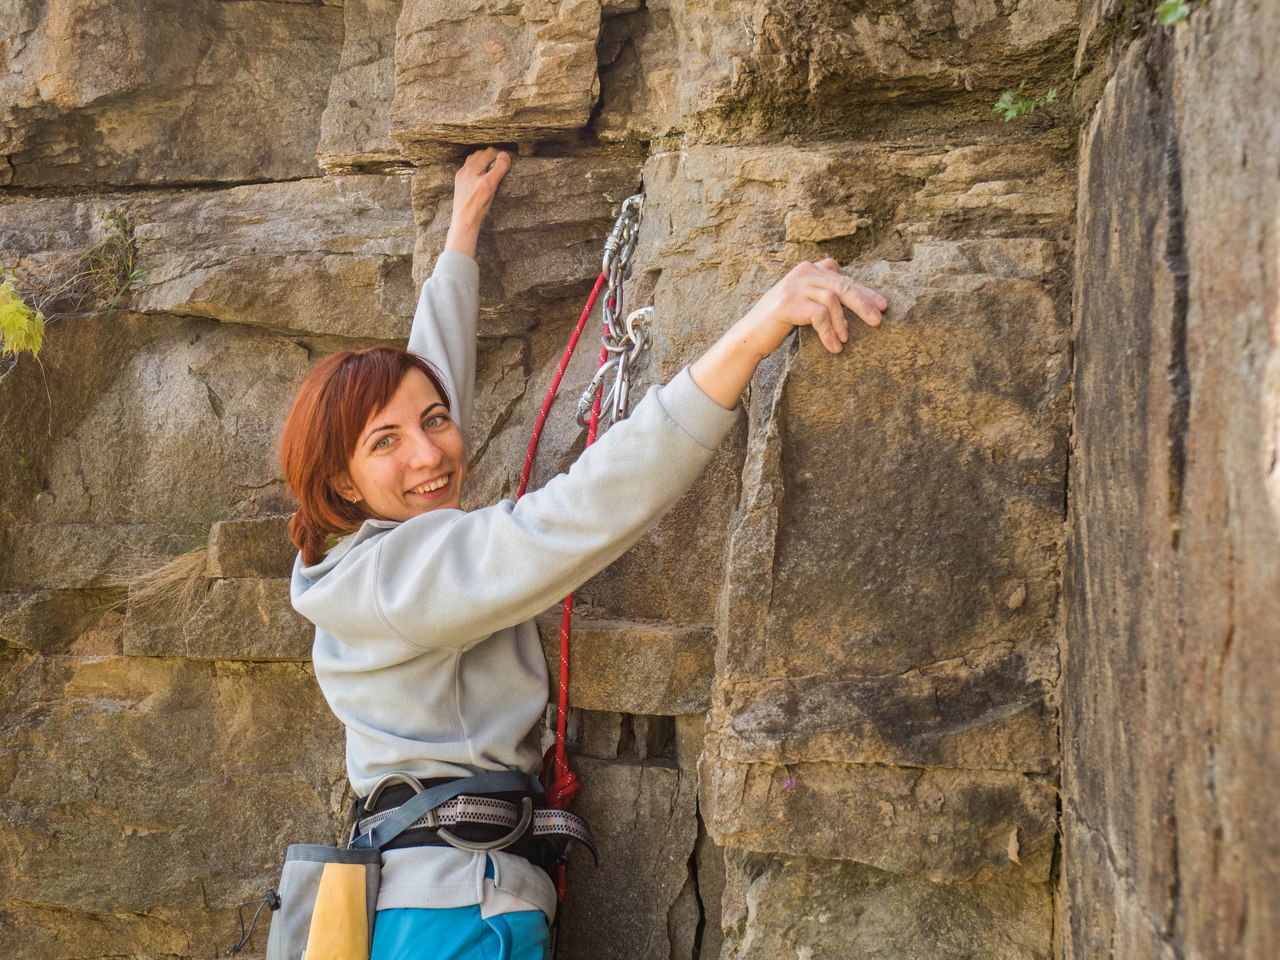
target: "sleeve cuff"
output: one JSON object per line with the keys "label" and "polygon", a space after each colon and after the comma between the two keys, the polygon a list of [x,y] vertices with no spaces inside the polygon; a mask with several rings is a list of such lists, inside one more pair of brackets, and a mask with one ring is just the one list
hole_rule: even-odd
{"label": "sleeve cuff", "polygon": [[463,252],[452,249],[445,249],[437,259],[432,273],[433,278],[453,278],[479,285],[479,266],[475,259]]}
{"label": "sleeve cuff", "polygon": [[731,410],[726,410],[705,394],[692,379],[689,368],[685,368],[659,390],[659,399],[668,416],[702,446],[712,450],[716,449],[738,419],[741,405],[737,405]]}

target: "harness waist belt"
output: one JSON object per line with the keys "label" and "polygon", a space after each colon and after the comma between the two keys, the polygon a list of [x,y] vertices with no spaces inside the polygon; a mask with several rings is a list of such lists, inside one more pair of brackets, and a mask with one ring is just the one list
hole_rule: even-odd
{"label": "harness waist belt", "polygon": [[[460,795],[426,812],[404,830],[434,830],[460,825],[479,825],[510,830],[518,826],[523,820],[521,807],[509,801],[494,797]],[[551,808],[533,810],[529,833],[534,836],[562,836],[582,843],[591,851],[593,858],[598,859],[591,832],[585,820],[567,811]],[[357,824],[357,833],[362,836],[368,835],[382,823],[402,809],[398,806],[361,817]]]}

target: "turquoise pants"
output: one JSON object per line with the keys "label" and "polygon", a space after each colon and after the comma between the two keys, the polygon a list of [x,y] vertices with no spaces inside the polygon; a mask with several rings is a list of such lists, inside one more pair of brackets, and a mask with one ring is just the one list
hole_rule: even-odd
{"label": "turquoise pants", "polygon": [[390,909],[377,912],[370,960],[549,960],[549,932],[545,915],[539,910],[508,913],[482,918],[479,906],[439,909]]}
{"label": "turquoise pants", "polygon": [[[414,908],[387,909],[377,911],[370,960],[550,960],[550,937],[547,919],[541,909],[504,913],[484,918],[478,905],[436,909]],[[486,879],[494,876],[492,863],[486,866]]]}

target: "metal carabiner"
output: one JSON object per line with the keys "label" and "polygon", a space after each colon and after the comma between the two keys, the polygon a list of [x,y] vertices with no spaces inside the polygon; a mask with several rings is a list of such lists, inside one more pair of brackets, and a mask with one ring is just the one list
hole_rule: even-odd
{"label": "metal carabiner", "polygon": [[577,407],[577,421],[580,426],[585,427],[589,426],[591,412],[594,406],[596,396],[601,388],[605,377],[611,368],[615,366],[617,362],[616,358],[612,358],[599,368],[586,389],[580,397]]}

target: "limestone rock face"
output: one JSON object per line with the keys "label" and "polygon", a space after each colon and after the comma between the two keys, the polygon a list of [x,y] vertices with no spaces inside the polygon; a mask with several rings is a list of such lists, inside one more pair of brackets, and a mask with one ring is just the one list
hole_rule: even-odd
{"label": "limestone rock face", "polygon": [[340,730],[325,709],[309,667],[299,664],[221,664],[134,657],[26,657],[6,658],[0,683],[6,749],[1,760],[6,813],[0,857],[0,923],[9,957],[32,958],[127,955],[208,955],[210,944],[232,943],[235,904],[262,894],[258,881],[275,871],[289,842],[333,842],[325,826],[340,808],[344,785]]}
{"label": "limestone rock face", "polygon": [[137,291],[134,303],[139,310],[218,318],[227,322],[255,324],[289,332],[386,339],[406,337],[416,298],[411,278],[412,231],[407,184],[395,178],[354,176],[286,184],[241,187],[212,194],[193,194],[135,215],[135,233],[139,259],[149,270]]}
{"label": "limestone rock face", "polygon": [[127,0],[7,0],[0,8],[10,39],[0,51],[0,154],[8,158],[7,180],[15,185],[217,182],[294,178],[318,173],[315,155],[325,94],[342,42],[341,6],[255,0],[240,3]]}
{"label": "limestone rock face", "polygon": [[395,49],[396,27],[403,0],[343,0],[344,30],[340,61],[332,80],[322,119],[320,140],[317,149],[319,162],[327,172],[332,173],[358,167],[394,162],[400,159],[399,146],[391,139],[389,110],[395,83]]}
{"label": "limestone rock face", "polygon": [[940,102],[958,113],[974,115],[978,103],[989,102],[1004,88],[1047,73],[1075,46],[1076,4],[1067,0],[1023,0],[1005,5],[992,2],[901,4],[887,2],[814,4],[798,0],[765,0],[731,4],[693,0],[659,0],[636,12],[606,21],[601,41],[602,93],[598,130],[608,138],[646,138],[676,129],[718,140],[741,140],[767,131],[836,132]]}
{"label": "limestone rock face", "polygon": [[519,0],[515,3],[474,0],[461,4],[444,0],[405,0],[397,33],[395,91],[391,103],[391,136],[408,147],[420,142],[480,143],[533,139],[574,131],[585,125],[598,95],[596,44],[601,19],[600,0]]}
{"label": "limestone rock face", "polygon": [[54,277],[102,236],[104,214],[127,222],[142,276],[122,303],[142,313],[203,317],[297,333],[355,338],[393,339],[406,336],[417,297],[411,274],[414,237],[407,182],[391,177],[354,176],[184,193],[106,193],[93,198],[8,198],[0,207],[0,252],[20,279]]}
{"label": "limestone rock face", "polygon": [[660,763],[609,763],[581,758],[575,763],[584,784],[576,806],[591,823],[603,859],[599,867],[593,867],[588,853],[572,858],[569,884],[575,906],[564,914],[559,936],[567,956],[664,960],[671,957],[688,957],[698,914],[682,910],[682,896],[689,882],[689,862],[696,838],[696,784],[693,777]]}
{"label": "limestone rock face", "polygon": [[1280,672],[1275,642],[1280,613],[1280,501],[1276,465],[1278,403],[1276,231],[1279,131],[1244,104],[1270,102],[1280,93],[1280,74],[1269,37],[1280,27],[1280,13],[1272,4],[1243,2],[1194,13],[1187,23],[1124,52],[1086,133],[1081,160],[1076,285],[1079,331],[1071,542],[1066,580],[1068,645],[1064,671],[1066,957],[1271,956],[1280,948],[1280,849],[1275,828],[1275,773],[1280,764],[1274,691]]}
{"label": "limestone rock face", "polygon": [[[622,148],[602,155],[518,158],[522,176],[510,178],[491,210],[478,255],[494,267],[481,273],[481,336],[525,333],[538,325],[556,328],[556,342],[561,349],[601,268],[601,247],[612,226],[621,202],[640,190],[643,154]],[[455,163],[435,162],[419,167],[413,179],[413,208],[418,231],[414,273],[419,283],[429,275],[436,258],[443,249],[449,225]],[[583,360],[591,360],[590,351],[583,351]]]}
{"label": "limestone rock face", "polygon": [[[651,288],[659,316],[682,318],[659,328],[650,361],[660,379],[737,315],[786,263],[829,255],[856,260],[850,271],[890,297],[892,320],[882,331],[855,330],[843,355],[834,359],[810,341],[779,358],[752,394],[743,500],[730,538],[710,734],[702,768],[711,835],[731,846],[848,858],[904,873],[954,880],[990,870],[1027,871],[1036,882],[1047,882],[1054,835],[1054,792],[1037,778],[1055,770],[1056,718],[1049,699],[1057,669],[1054,623],[1065,453],[1067,331],[1060,237],[1071,214],[1073,191],[1054,144],[1017,148],[975,146],[952,151],[701,147],[654,157],[646,171],[648,228],[638,258],[663,265]],[[823,808],[863,811],[848,818],[823,817]]]}
{"label": "limestone rock face", "polygon": [[[563,959],[1085,959],[1280,956],[1275,624],[1280,621],[1280,361],[1276,360],[1280,129],[1274,119],[1280,8],[1259,0],[1213,0],[1174,29],[1152,24],[1154,2],[694,0],[242,0],[0,0],[0,262],[51,319],[40,360],[0,361],[0,939],[14,958],[204,957],[235,939],[234,906],[275,884],[286,843],[337,841],[347,804],[341,737],[307,664],[313,629],[289,608],[288,498],[276,460],[280,425],[295,388],[315,358],[357,343],[401,341],[449,226],[454,170],[472,145],[499,141],[518,155],[480,236],[481,322],[467,508],[514,496],[534,417],[600,265],[601,247],[623,199],[643,189],[646,203],[624,306],[654,305],[650,347],[633,373],[634,398],[686,366],[797,261],[831,259],[891,301],[881,328],[855,327],[838,357],[803,332],[757,371],[735,429],[681,503],[627,554],[578,590],[567,736],[604,863],[576,854],[561,923]],[[598,363],[598,310],[569,366],[531,474],[534,488],[571,465],[586,443],[572,409]],[[64,287],[112,235],[136,272],[127,289],[77,296]],[[1059,102],[1006,125],[990,109],[1004,89],[1039,97],[1053,86]],[[540,625],[554,675],[559,622],[554,613]]]}
{"label": "limestone rock face", "polygon": [[730,852],[724,918],[726,942],[719,956],[725,960],[752,960],[783,956],[852,957],[892,960],[907,957],[954,957],[979,956],[996,960],[1047,960],[1053,913],[1049,889],[1043,884],[991,883],[940,884],[880,871],[853,863]]}
{"label": "limestone rock face", "polygon": [[[657,627],[609,621],[591,621],[579,617],[574,624],[570,663],[570,707],[647,715],[679,716],[702,714],[709,708],[714,637],[705,629]],[[553,667],[559,662],[561,618],[549,617],[537,621],[547,660]],[[553,668],[551,699],[557,698],[557,678]],[[632,652],[644,649],[645,657],[633,659]]]}
{"label": "limestone rock face", "polygon": [[291,574],[296,551],[288,537],[288,515],[216,522],[211,528],[208,542],[207,573],[212,578],[228,578],[287,577]]}
{"label": "limestone rock face", "polygon": [[[44,589],[121,584],[202,541],[215,517],[281,509],[286,502],[276,457],[281,417],[309,361],[307,348],[281,337],[208,320],[140,320],[116,324],[113,336],[132,339],[136,353],[117,360],[115,371],[96,373],[100,388],[75,404],[89,404],[73,421],[60,424],[61,435],[51,448],[16,447],[12,456],[21,456],[42,485],[22,523],[15,525],[0,566],[2,583]],[[129,447],[102,438],[133,436]],[[67,318],[58,324],[96,323]],[[99,359],[86,357],[89,371]]]}

